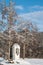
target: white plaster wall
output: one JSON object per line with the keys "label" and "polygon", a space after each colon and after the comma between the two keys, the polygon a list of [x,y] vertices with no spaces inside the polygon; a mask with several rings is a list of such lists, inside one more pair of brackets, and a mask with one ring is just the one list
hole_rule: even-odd
{"label": "white plaster wall", "polygon": [[[17,44],[14,44],[12,48],[13,60],[16,60],[20,58],[20,46],[16,43]],[[18,48],[19,50],[19,55],[16,54],[16,48]]]}

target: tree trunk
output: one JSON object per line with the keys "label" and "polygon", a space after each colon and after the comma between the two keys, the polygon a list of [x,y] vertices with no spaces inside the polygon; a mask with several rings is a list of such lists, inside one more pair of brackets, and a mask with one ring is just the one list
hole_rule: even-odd
{"label": "tree trunk", "polygon": [[9,42],[9,60],[10,58],[10,40]]}
{"label": "tree trunk", "polygon": [[25,57],[25,43],[23,46],[23,60]]}

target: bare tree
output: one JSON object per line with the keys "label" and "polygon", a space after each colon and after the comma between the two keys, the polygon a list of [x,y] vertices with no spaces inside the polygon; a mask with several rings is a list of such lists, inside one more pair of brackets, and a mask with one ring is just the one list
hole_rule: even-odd
{"label": "bare tree", "polygon": [[[4,33],[3,33],[4,34],[3,37],[0,36],[1,38],[3,38],[8,41],[9,44],[9,59],[10,59],[10,47],[11,47],[12,42],[16,41],[16,42],[20,42],[23,43],[23,58],[25,58],[26,51],[25,51],[26,50],[26,43],[28,45],[31,42],[30,46],[33,45],[33,40],[35,39],[34,34],[33,32],[36,32],[38,30],[36,28],[35,25],[32,24],[31,22],[22,20],[22,18],[20,19],[20,17],[19,16],[17,16],[16,12],[13,6],[16,5],[12,3],[12,1],[9,2],[9,6],[6,6],[6,3],[5,6],[3,7],[3,9],[2,9],[2,21],[0,23],[1,26],[2,26],[3,29],[3,26],[6,26],[6,32],[8,30],[8,35]],[[15,24],[16,21],[20,21],[20,23],[17,26]],[[7,19],[7,24],[3,23],[3,20]],[[14,30],[17,29],[17,32]],[[0,26],[0,30],[2,30]],[[22,33],[20,33],[21,31]],[[7,26],[6,25],[7,25]],[[15,31],[15,32],[14,32]],[[14,32],[14,33],[13,33]],[[18,32],[18,33],[17,33]],[[15,39],[15,40],[14,40]]]}

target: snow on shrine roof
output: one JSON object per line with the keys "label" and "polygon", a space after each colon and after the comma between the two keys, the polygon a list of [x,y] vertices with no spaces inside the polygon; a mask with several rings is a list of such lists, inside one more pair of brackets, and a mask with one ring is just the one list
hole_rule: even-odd
{"label": "snow on shrine roof", "polygon": [[19,47],[20,48],[19,44],[17,43],[16,43],[12,46],[15,47]]}

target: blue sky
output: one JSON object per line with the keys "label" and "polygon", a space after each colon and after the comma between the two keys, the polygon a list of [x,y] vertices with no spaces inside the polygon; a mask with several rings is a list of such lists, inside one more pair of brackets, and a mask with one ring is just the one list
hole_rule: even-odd
{"label": "blue sky", "polygon": [[[24,18],[25,19],[31,21],[33,23],[37,24],[37,25],[39,29],[39,31],[43,31],[43,0],[12,0],[16,3],[15,7],[17,14]],[[7,5],[9,1],[10,0],[6,0]]]}
{"label": "blue sky", "polygon": [[34,23],[36,23],[39,29],[39,31],[43,31],[43,0],[15,0],[16,4],[16,8],[18,9],[17,12],[18,13],[22,16],[20,17],[24,17],[25,19],[29,20]]}

